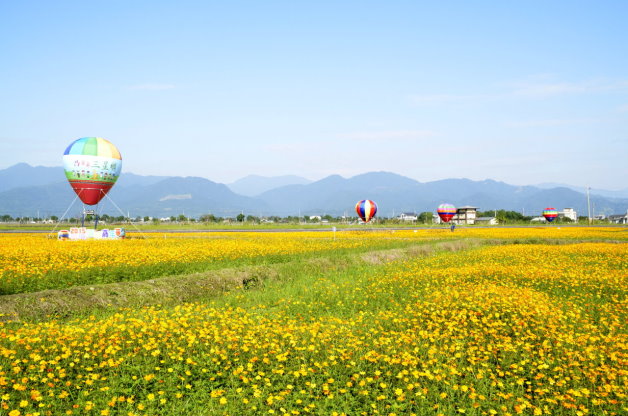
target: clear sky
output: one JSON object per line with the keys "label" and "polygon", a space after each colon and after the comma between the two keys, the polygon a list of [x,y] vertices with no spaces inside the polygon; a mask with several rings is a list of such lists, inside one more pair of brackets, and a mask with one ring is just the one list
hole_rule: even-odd
{"label": "clear sky", "polygon": [[62,152],[71,141],[86,136],[103,136],[118,146],[124,158],[123,171],[155,175],[200,176],[225,184],[252,173],[268,176],[295,174],[314,180],[336,173],[347,177],[370,171],[391,171],[422,181],[460,177],[501,180],[513,184],[556,182],[610,189],[626,188],[628,173],[628,1],[196,1],[24,1],[0,1],[0,170],[22,161],[33,165],[60,166]]}

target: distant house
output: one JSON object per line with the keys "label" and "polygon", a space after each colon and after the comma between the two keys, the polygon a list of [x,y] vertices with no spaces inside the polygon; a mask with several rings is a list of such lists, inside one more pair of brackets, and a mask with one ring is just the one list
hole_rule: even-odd
{"label": "distant house", "polygon": [[628,224],[628,211],[624,214],[614,215],[610,215],[608,216],[609,222],[617,224]]}
{"label": "distant house", "polygon": [[411,213],[407,212],[409,213],[403,213],[398,216],[397,219],[401,221],[417,221],[418,217],[419,216],[415,213]]}
{"label": "distant house", "polygon": [[457,209],[457,214],[451,220],[457,224],[466,224],[471,225],[475,223],[477,211],[477,207],[468,206],[464,206]]}
{"label": "distant house", "polygon": [[309,216],[309,220],[319,221],[323,218],[319,215],[311,215],[313,216]]}
{"label": "distant house", "polygon": [[578,219],[576,211],[572,208],[564,208],[563,211],[558,212],[558,217],[568,218],[576,223]]}
{"label": "distant house", "polygon": [[475,224],[488,225],[496,225],[499,223],[498,222],[497,218],[493,217],[479,217],[475,218]]}
{"label": "distant house", "polygon": [[539,216],[531,219],[531,222],[537,222],[546,223],[547,221],[543,216]]}

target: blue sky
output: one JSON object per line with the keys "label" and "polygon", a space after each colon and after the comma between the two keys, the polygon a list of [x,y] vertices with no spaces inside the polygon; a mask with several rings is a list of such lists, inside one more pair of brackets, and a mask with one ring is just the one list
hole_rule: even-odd
{"label": "blue sky", "polygon": [[124,158],[123,171],[158,175],[201,176],[225,184],[252,173],[269,176],[295,174],[315,180],[334,173],[349,176],[371,171],[391,171],[422,181],[456,177],[500,180],[515,184],[556,182],[610,189],[625,188],[628,169],[628,1],[508,1],[504,2],[334,1],[126,2],[0,1],[0,170],[19,162],[48,166],[61,165],[61,153],[70,142],[83,136],[103,136],[118,146]]}

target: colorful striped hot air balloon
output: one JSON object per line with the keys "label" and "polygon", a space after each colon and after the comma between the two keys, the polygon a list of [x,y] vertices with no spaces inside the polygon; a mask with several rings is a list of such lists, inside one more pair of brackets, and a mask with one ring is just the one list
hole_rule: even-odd
{"label": "colorful striped hot air balloon", "polygon": [[65,174],[70,184],[83,203],[89,205],[95,205],[105,196],[115,183],[121,173],[122,159],[120,153],[114,145],[105,139],[96,137],[85,137],[77,140],[68,146],[64,153],[63,160]]}
{"label": "colorful striped hot air balloon", "polygon": [[550,207],[543,209],[543,214],[542,214],[548,222],[552,222],[558,215],[557,209]]}
{"label": "colorful striped hot air balloon", "polygon": [[451,204],[447,203],[444,203],[439,205],[437,209],[437,213],[442,221],[445,223],[449,222],[456,214],[457,212],[456,208]]}
{"label": "colorful striped hot air balloon", "polygon": [[370,200],[362,200],[357,203],[355,208],[357,214],[363,222],[367,223],[375,216],[377,211],[377,207],[376,203]]}

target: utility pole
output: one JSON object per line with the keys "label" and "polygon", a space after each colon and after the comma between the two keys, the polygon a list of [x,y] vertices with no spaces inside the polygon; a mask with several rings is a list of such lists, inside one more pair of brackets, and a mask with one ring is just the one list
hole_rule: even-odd
{"label": "utility pole", "polygon": [[591,218],[591,211],[590,202],[590,198],[589,194],[590,188],[591,187],[587,186],[587,198],[588,216],[588,221],[590,226],[592,221]]}

